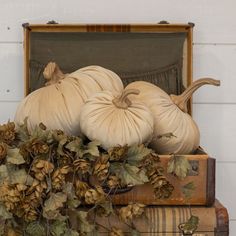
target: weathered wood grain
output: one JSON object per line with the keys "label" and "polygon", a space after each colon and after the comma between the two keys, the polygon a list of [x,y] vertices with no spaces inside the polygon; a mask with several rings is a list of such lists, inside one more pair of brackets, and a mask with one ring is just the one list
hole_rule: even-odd
{"label": "weathered wood grain", "polygon": [[191,0],[183,0],[177,4],[174,0],[159,2],[155,0],[144,1],[138,0],[122,0],[116,1],[102,0],[98,1],[86,0],[71,0],[69,4],[65,4],[64,0],[52,0],[48,1],[44,0],[38,1],[24,0],[20,1],[14,0],[1,0],[0,17],[1,26],[0,27],[0,41],[20,41],[24,40],[20,25],[25,22],[36,23],[45,23],[52,19],[61,23],[138,23],[156,23],[162,20],[166,20],[173,23],[180,23],[193,22],[196,24],[195,31],[194,42],[209,43],[235,43],[236,30],[235,9],[235,0],[218,1],[210,0],[206,1],[202,0],[197,1]]}
{"label": "weathered wood grain", "polygon": [[1,100],[0,105],[0,124],[2,124],[8,122],[8,120],[9,120],[13,121],[15,113],[18,103],[19,102],[2,102]]}
{"label": "weathered wood grain", "polygon": [[216,177],[217,181],[216,190],[216,197],[221,200],[221,201],[228,210],[230,219],[236,219],[236,203],[235,201],[236,197],[236,193],[235,189],[236,189],[235,175],[236,163],[217,163],[216,173],[217,173]]}
{"label": "weathered wood grain", "polygon": [[236,135],[236,104],[194,104],[193,109],[193,116],[195,120],[199,127],[201,136],[200,145],[207,151],[209,155],[215,158],[217,162],[227,161],[234,162],[236,161],[235,155]]}
{"label": "weathered wood grain", "polygon": [[194,98],[194,102],[199,103],[236,103],[236,94],[235,90],[236,86],[236,81],[235,77],[236,73],[236,45],[194,45],[193,62],[194,63],[193,68],[193,78],[195,79],[206,76],[221,80],[221,87],[204,86],[195,93]]}
{"label": "weathered wood grain", "polygon": [[15,44],[0,44],[0,68],[1,72],[0,79],[0,101],[19,101],[23,96],[23,89],[24,85],[23,84],[23,48],[22,44],[17,44],[13,43]]}

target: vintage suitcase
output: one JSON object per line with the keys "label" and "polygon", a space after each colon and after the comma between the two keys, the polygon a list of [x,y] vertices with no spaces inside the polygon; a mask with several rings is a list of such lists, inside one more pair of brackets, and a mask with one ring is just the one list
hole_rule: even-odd
{"label": "vintage suitcase", "polygon": [[[119,74],[125,84],[135,80],[145,80],[158,85],[170,94],[179,94],[192,82],[192,36],[193,24],[167,24],[167,22],[162,22],[158,24],[146,25],[70,25],[58,24],[54,22],[48,22],[50,24],[40,25],[23,24],[24,28],[24,55],[25,87],[25,95],[44,85],[44,80],[42,74],[43,68],[49,61],[53,61],[57,62],[64,72],[71,72],[79,68],[90,65],[99,65],[112,70]],[[131,201],[137,201],[147,204],[168,205],[210,205],[214,202],[215,196],[215,160],[211,158],[200,148],[194,154],[186,156],[190,162],[192,167],[187,176],[184,180],[180,180],[172,175],[168,175],[168,179],[174,187],[174,191],[172,195],[169,199],[158,199],[154,196],[152,188],[148,185],[136,186],[126,193],[113,195],[113,203],[118,204],[126,204]],[[187,198],[183,193],[182,188],[189,183],[193,183],[194,187],[192,196]],[[166,168],[170,156],[162,155],[161,160]],[[189,104],[189,112],[191,115],[191,101]]]}
{"label": "vintage suitcase", "polygon": [[[186,235],[201,236],[229,236],[229,218],[227,210],[218,200],[215,200],[214,205],[210,207],[198,206],[191,207],[189,206],[151,206],[146,208],[144,214],[141,218],[135,219],[134,218],[132,227],[129,226],[121,221],[117,216],[111,215],[107,217],[101,217],[90,215],[90,217],[98,226],[97,230],[101,236],[106,236],[109,234],[109,230],[113,227],[119,229],[126,235],[157,236],[182,236]],[[183,229],[183,225],[192,217],[190,216],[198,217],[198,223],[196,228],[191,226],[187,231]],[[73,212],[70,216],[70,222],[73,229],[79,228],[79,222]],[[141,234],[130,233],[134,229]],[[4,224],[4,220],[0,220],[0,225]],[[83,211],[84,209],[79,209]]]}
{"label": "vintage suitcase", "polygon": [[[227,211],[225,207],[217,200],[216,200],[213,206],[209,207],[197,206],[192,207],[184,206],[175,207],[157,206],[148,207],[145,212],[145,216],[135,220],[132,227],[136,229],[143,236],[181,236],[185,235],[202,236],[229,236],[229,220]],[[96,217],[96,222],[103,226],[98,230],[100,231],[99,235],[107,235],[108,231],[104,228],[109,228],[114,226],[120,229],[127,234],[124,235],[130,235],[132,228],[123,223],[116,217],[111,216],[109,217],[100,218]],[[183,225],[192,217],[190,216],[195,216],[199,218],[197,228],[190,226],[188,230],[183,230]],[[76,226],[76,221],[74,223]]]}

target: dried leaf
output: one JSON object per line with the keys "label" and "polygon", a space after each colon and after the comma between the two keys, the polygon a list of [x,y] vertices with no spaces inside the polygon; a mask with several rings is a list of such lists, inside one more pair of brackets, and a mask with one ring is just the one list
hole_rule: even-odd
{"label": "dried leaf", "polygon": [[10,183],[13,184],[23,184],[30,185],[32,184],[34,179],[29,175],[26,173],[25,169],[21,169],[15,170],[11,169],[10,172],[8,168],[10,179]]}
{"label": "dried leaf", "polygon": [[113,206],[111,201],[106,201],[102,203],[99,203],[96,209],[96,214],[100,216],[104,216],[108,217],[110,215],[114,213]]}
{"label": "dried leaf", "polygon": [[0,205],[0,219],[7,220],[7,219],[11,219],[12,218],[12,214],[9,212],[7,210],[5,206],[5,204],[4,206],[1,202]]}
{"label": "dried leaf", "polygon": [[70,229],[69,230],[68,229],[64,235],[65,236],[79,236],[80,235],[77,231]]}
{"label": "dried leaf", "polygon": [[198,225],[199,221],[199,217],[197,216],[192,215],[188,221],[189,226],[191,226],[196,225],[194,226]]}
{"label": "dried leaf", "polygon": [[64,151],[63,150],[64,146],[67,142],[67,137],[64,137],[59,141],[57,149],[57,153],[62,156],[64,155]]}
{"label": "dried leaf", "polygon": [[20,149],[18,148],[9,148],[7,152],[7,162],[12,164],[19,165],[25,163],[25,161],[23,157],[20,153]]}
{"label": "dried leaf", "polygon": [[52,132],[51,130],[54,141],[59,142],[63,139],[67,139],[65,140],[69,139],[69,136],[65,134],[62,130],[52,130]]}
{"label": "dried leaf", "polygon": [[81,202],[77,197],[75,193],[75,191],[74,187],[72,183],[67,182],[63,187],[63,194],[64,192],[67,196],[67,203],[69,208],[77,208],[81,203]]}
{"label": "dried leaf", "polygon": [[30,185],[32,184],[34,179],[29,175],[26,173],[25,169],[17,169],[14,165],[10,164],[11,165],[1,165],[0,168],[0,183],[3,183],[1,182],[6,181],[10,183],[11,184],[23,184]]}
{"label": "dried leaf", "polygon": [[101,143],[98,141],[91,141],[93,142],[89,142],[87,146],[87,150],[84,152],[87,153],[91,154],[91,155],[96,157],[100,156],[100,153],[98,147]]}
{"label": "dried leaf", "polygon": [[188,172],[191,168],[191,166],[186,156],[173,155],[170,159],[168,163],[167,170],[167,172],[175,175],[181,179],[184,179],[187,175]]}
{"label": "dried leaf", "polygon": [[50,226],[50,231],[53,236],[63,236],[67,230],[67,226],[66,222],[56,221],[54,221]]}
{"label": "dried leaf", "polygon": [[4,235],[5,231],[4,233],[5,229],[5,226],[2,222],[0,225],[0,236],[4,236]]}
{"label": "dried leaf", "polygon": [[75,152],[80,157],[78,158],[82,158],[84,155],[89,154],[93,156],[99,156],[100,154],[98,147],[100,143],[96,141],[89,142],[87,146],[83,145],[83,142],[81,138],[77,137],[77,138],[66,145],[66,148],[70,150],[71,152]]}
{"label": "dried leaf", "polygon": [[110,169],[111,173],[117,174],[116,175],[117,177],[121,179],[121,183],[125,185],[139,185],[145,183],[149,181],[147,176],[144,170],[141,170],[137,167],[133,165],[128,164],[116,163],[111,163]]}
{"label": "dried leaf", "polygon": [[66,148],[72,152],[78,153],[77,154],[78,156],[82,158],[83,156],[83,143],[81,138],[77,137],[76,139],[70,142],[66,145]]}
{"label": "dried leaf", "polygon": [[59,210],[49,211],[47,211],[43,210],[43,217],[49,220],[53,220],[64,221],[69,218],[67,217],[69,216],[65,216],[61,214]]}
{"label": "dried leaf", "polygon": [[195,186],[194,182],[190,182],[188,183],[182,187],[182,191],[185,196],[185,198],[191,198],[192,195],[196,187]]}
{"label": "dried leaf", "polygon": [[51,193],[50,198],[45,201],[44,206],[44,211],[54,211],[62,207],[64,206],[62,205],[66,202],[67,198],[66,194],[62,193],[63,192],[59,192],[57,193]]}
{"label": "dried leaf", "polygon": [[83,233],[79,235],[86,236],[84,235],[89,236],[100,236],[101,235],[99,231],[98,231],[96,227],[95,226],[93,231],[88,233]]}
{"label": "dried leaf", "polygon": [[138,165],[139,162],[143,160],[143,158],[151,153],[151,149],[146,148],[144,145],[134,145],[128,148],[127,156],[127,160],[129,164],[134,165]]}
{"label": "dried leaf", "polygon": [[46,231],[44,226],[38,221],[34,221],[34,222],[29,223],[26,228],[26,231],[27,235],[32,236],[44,236],[46,235]]}
{"label": "dried leaf", "polygon": [[138,231],[134,229],[132,229],[131,234],[131,236],[141,236],[141,233]]}
{"label": "dried leaf", "polygon": [[73,184],[70,182],[66,182],[64,186],[63,187],[63,191],[62,189],[63,193],[65,193],[69,199],[70,198],[72,197],[73,198],[75,194],[75,192]]}
{"label": "dried leaf", "polygon": [[24,123],[18,126],[17,133],[19,139],[23,142],[24,142],[30,139],[30,135],[27,127],[27,118],[28,120],[27,116],[24,120]]}
{"label": "dried leaf", "polygon": [[9,175],[8,170],[6,165],[0,165],[0,183],[4,182],[6,179],[9,179]]}
{"label": "dried leaf", "polygon": [[49,130],[45,130],[40,124],[37,126],[35,126],[31,133],[31,140],[33,139],[45,141],[48,141],[50,136],[51,136],[51,132]]}
{"label": "dried leaf", "polygon": [[84,211],[77,211],[77,218],[79,222],[78,224],[79,226],[79,231],[83,233],[89,233],[94,231],[94,225],[89,223],[87,219],[88,213]]}

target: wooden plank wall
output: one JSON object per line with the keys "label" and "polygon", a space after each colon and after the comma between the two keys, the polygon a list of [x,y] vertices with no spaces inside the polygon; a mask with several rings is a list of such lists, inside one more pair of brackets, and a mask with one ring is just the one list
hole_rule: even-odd
{"label": "wooden plank wall", "polygon": [[162,20],[166,20],[172,23],[181,23],[194,22],[194,78],[205,76],[210,76],[221,80],[222,84],[220,88],[205,87],[194,95],[194,117],[200,128],[202,137],[201,144],[211,155],[217,159],[217,197],[229,208],[231,235],[236,235],[236,183],[235,179],[236,161],[235,153],[236,139],[236,18],[235,10],[236,6],[236,0],[227,0],[223,1],[217,0],[171,0],[167,1],[153,0],[81,0],[43,0],[39,1],[25,0],[0,0],[0,7],[0,119],[1,123],[13,118],[16,107],[23,96],[23,37],[21,24],[26,22],[35,23],[45,23],[52,19],[61,23],[156,23]]}

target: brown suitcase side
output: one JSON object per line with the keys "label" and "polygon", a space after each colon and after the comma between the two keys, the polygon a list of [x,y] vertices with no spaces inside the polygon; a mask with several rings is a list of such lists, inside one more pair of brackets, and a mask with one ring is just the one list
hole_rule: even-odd
{"label": "brown suitcase side", "polygon": [[216,162],[214,158],[209,157],[207,163],[207,178],[206,195],[206,206],[212,206],[214,204],[215,200],[215,174]]}
{"label": "brown suitcase side", "polygon": [[[174,187],[174,191],[170,197],[166,199],[157,199],[154,194],[152,186],[148,184],[137,186],[125,193],[116,194],[112,196],[113,203],[119,205],[124,205],[130,202],[139,202],[148,205],[199,205],[212,206],[214,202],[215,198],[215,160],[212,158],[208,158],[207,154],[200,154],[195,155],[187,155],[187,157],[192,164],[192,169],[187,177],[183,181],[170,174],[165,173],[167,178]],[[195,186],[195,190],[193,190],[191,198],[186,198],[181,190],[183,186],[191,182],[193,182]],[[166,170],[169,156],[161,155],[161,162]]]}
{"label": "brown suitcase side", "polygon": [[217,228],[215,230],[215,235],[218,236],[228,236],[229,234],[229,216],[226,208],[217,200],[216,199],[215,206],[216,213],[217,219]]}
{"label": "brown suitcase side", "polygon": [[[155,206],[147,207],[145,211],[145,216],[141,218],[134,219],[133,226],[139,231],[142,236],[152,236],[156,235],[163,236],[181,236],[182,234],[179,228],[179,225],[187,222],[191,215],[197,216],[199,219],[198,227],[193,236],[229,236],[229,221],[228,216],[227,209],[223,206],[216,200],[215,204],[210,207],[196,206],[192,207],[184,206]],[[112,215],[108,217],[96,217],[96,221],[99,225],[105,227],[99,227],[99,235],[107,235],[108,231],[111,227],[115,226],[123,231],[126,235],[130,235],[131,228],[126,224],[122,223],[122,222],[116,215]],[[75,216],[75,220],[73,222],[74,227],[77,227],[78,223]],[[94,219],[94,215],[91,215],[91,219]]]}
{"label": "brown suitcase side", "polygon": [[[141,218],[134,221],[134,224],[140,232],[142,236],[152,236],[156,235],[163,236],[181,236],[180,230],[178,228],[178,224],[186,222],[190,218],[191,214],[195,215],[199,217],[199,226],[193,236],[229,236],[229,219],[227,209],[216,199],[214,206],[210,207],[194,207],[190,208],[186,206],[180,207],[169,207],[162,206],[154,207],[148,207],[146,210],[146,217]],[[113,226],[122,229],[122,231],[126,233],[125,235],[130,235],[131,228],[121,222],[120,219],[115,216],[111,215],[110,217],[96,217],[96,222],[105,227],[99,227],[99,235],[108,235],[108,231],[106,230]],[[70,216],[71,223],[74,228],[77,228],[79,223],[76,216],[73,212]],[[0,224],[4,224],[4,221],[1,221]]]}

